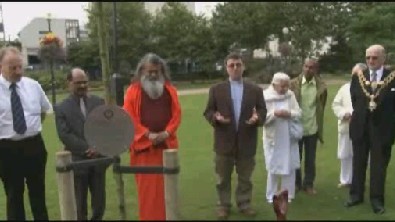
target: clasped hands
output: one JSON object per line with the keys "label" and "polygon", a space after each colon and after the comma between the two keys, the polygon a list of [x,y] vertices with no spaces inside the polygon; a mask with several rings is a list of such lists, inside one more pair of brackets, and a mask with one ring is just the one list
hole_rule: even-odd
{"label": "clasped hands", "polygon": [[167,131],[163,131],[158,133],[148,132],[146,135],[151,142],[152,140],[153,145],[155,145],[159,144],[163,142],[169,137],[169,133]]}
{"label": "clasped hands", "polygon": [[274,115],[277,117],[283,118],[287,118],[291,117],[291,113],[289,111],[282,109],[278,110],[276,110],[274,111]]}
{"label": "clasped hands", "polygon": [[85,152],[85,155],[89,158],[95,158],[99,156],[99,153],[95,150],[97,149],[92,148],[88,148]]}
{"label": "clasped hands", "polygon": [[[217,111],[217,112],[214,113],[214,119],[218,122],[224,124],[228,124],[230,123],[230,119],[229,118],[225,118],[221,113]],[[259,117],[257,113],[255,107],[251,116],[247,121],[246,119],[246,124],[251,125],[255,124],[258,121]]]}
{"label": "clasped hands", "polygon": [[345,121],[349,121],[351,119],[352,115],[351,113],[347,113],[343,116],[343,120]]}

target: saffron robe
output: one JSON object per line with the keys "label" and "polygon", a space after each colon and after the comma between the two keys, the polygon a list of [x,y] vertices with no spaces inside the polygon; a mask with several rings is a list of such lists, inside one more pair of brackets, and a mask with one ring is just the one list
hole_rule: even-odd
{"label": "saffron robe", "polygon": [[[169,133],[169,137],[164,141],[165,142],[154,147],[152,143],[146,135],[147,132],[158,131],[149,128],[143,124],[141,110],[142,106],[143,92],[141,85],[139,82],[131,84],[128,88],[124,100],[124,108],[131,117],[135,128],[135,133],[133,142],[130,148],[130,162],[131,166],[163,166],[163,149],[178,149],[178,141],[176,133],[181,121],[181,108],[179,103],[176,89],[170,83],[166,81],[164,87],[170,97],[170,106],[171,114],[170,119],[165,125],[165,130]],[[135,174],[136,185],[137,185],[139,209],[139,220],[166,220],[164,193],[164,183],[162,174]],[[149,100],[145,99],[145,103],[149,102]],[[155,104],[150,104],[149,106],[155,106]],[[163,95],[158,99],[162,99]]]}

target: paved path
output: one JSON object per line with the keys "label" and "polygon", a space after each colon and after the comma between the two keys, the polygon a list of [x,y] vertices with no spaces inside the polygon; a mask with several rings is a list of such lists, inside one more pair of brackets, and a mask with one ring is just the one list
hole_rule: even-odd
{"label": "paved path", "polygon": [[[180,90],[178,91],[178,95],[191,95],[206,94],[209,92],[209,88],[198,88],[196,89],[186,89]],[[346,80],[339,80],[333,79],[331,80],[326,80],[325,82],[329,85],[337,84],[341,84],[346,82]],[[267,84],[260,84],[260,86],[264,89],[269,85]]]}

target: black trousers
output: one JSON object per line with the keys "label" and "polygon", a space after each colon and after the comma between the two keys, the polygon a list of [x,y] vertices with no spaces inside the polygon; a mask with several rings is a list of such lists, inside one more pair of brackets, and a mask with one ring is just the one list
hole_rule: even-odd
{"label": "black trousers", "polygon": [[380,131],[372,124],[371,117],[368,115],[367,122],[367,126],[364,130],[364,136],[359,140],[353,140],[353,174],[351,187],[349,192],[351,200],[364,200],[364,195],[367,165],[369,153],[370,153],[370,201],[384,206],[384,195],[386,172],[390,160],[391,152],[391,145],[382,143],[383,140],[380,137]]}
{"label": "black trousers", "polygon": [[316,156],[317,140],[317,138],[318,140],[317,133],[312,135],[304,136],[302,138],[299,142],[299,146],[300,162],[302,166],[303,149],[303,147],[305,151],[304,160],[304,178],[302,183],[302,177],[301,168],[297,169],[296,172],[295,185],[299,188],[311,188],[314,186],[314,182],[316,174],[316,163],[315,165]]}
{"label": "black trousers", "polygon": [[74,183],[76,200],[77,210],[77,220],[87,220],[87,198],[88,190],[89,188],[91,199],[91,203],[92,213],[91,220],[101,220],[104,214],[106,202],[105,182],[106,176],[106,167],[98,166],[92,166],[80,172],[75,171],[74,178]]}
{"label": "black trousers", "polygon": [[29,198],[34,220],[48,220],[48,216],[45,198],[45,170],[47,159],[47,152],[40,133],[39,135],[19,141],[13,141],[5,139],[0,140],[0,167],[6,195],[7,197],[7,220],[26,220],[25,216],[24,201],[24,194],[25,180],[28,190]]}

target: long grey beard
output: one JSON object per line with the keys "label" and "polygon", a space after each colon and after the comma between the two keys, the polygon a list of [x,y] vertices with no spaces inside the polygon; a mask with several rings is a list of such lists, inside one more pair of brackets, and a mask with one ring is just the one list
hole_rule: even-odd
{"label": "long grey beard", "polygon": [[164,88],[164,84],[165,80],[163,76],[160,76],[158,80],[149,80],[147,77],[143,76],[142,76],[140,80],[142,85],[143,90],[146,92],[151,99],[156,99],[160,97],[163,93]]}

